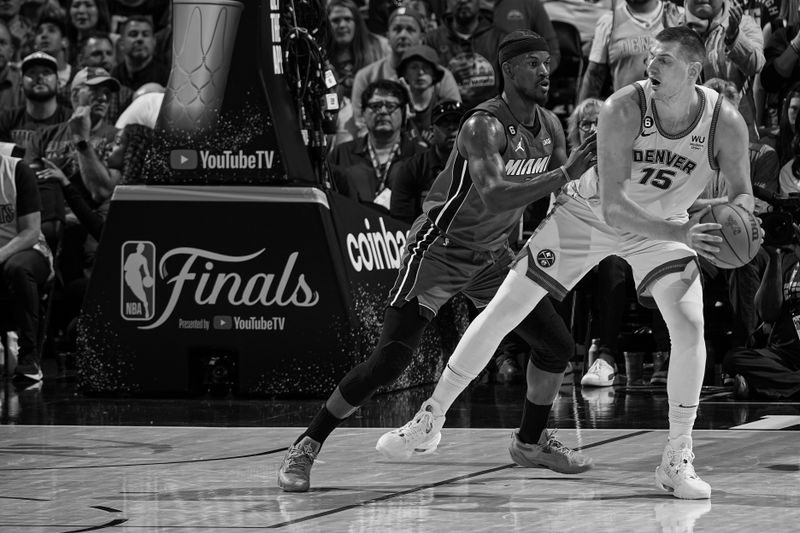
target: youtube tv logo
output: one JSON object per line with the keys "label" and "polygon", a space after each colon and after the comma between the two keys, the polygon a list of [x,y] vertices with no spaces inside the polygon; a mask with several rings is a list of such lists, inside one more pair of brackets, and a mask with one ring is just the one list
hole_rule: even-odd
{"label": "youtube tv logo", "polygon": [[170,165],[173,170],[192,170],[197,168],[198,164],[198,154],[196,150],[186,149],[177,149],[170,152]]}

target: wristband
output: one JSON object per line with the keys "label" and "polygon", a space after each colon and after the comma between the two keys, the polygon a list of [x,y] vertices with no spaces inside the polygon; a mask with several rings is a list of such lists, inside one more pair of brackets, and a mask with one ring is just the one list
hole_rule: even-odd
{"label": "wristband", "polygon": [[559,169],[562,173],[563,174],[566,181],[565,182],[565,183],[569,183],[571,180],[571,179],[564,166],[565,165],[561,165],[559,168]]}
{"label": "wristband", "polygon": [[89,147],[88,142],[84,139],[80,139],[75,145],[78,152],[85,152]]}

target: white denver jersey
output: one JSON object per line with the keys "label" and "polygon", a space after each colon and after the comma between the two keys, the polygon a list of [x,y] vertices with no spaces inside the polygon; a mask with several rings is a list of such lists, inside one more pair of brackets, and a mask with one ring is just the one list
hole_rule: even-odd
{"label": "white denver jersey", "polygon": [[[687,210],[702,193],[711,178],[715,178],[719,170],[714,154],[715,133],[722,99],[716,91],[700,86],[695,86],[700,102],[698,113],[692,124],[685,130],[675,135],[668,134],[661,127],[656,110],[653,106],[651,84],[648,79],[634,84],[638,94],[641,111],[641,123],[639,132],[633,144],[630,180],[625,183],[625,191],[630,199],[651,214],[667,220],[688,220]],[[597,191],[597,172],[594,166],[576,182],[572,182],[567,188],[567,193],[587,200],[595,207],[599,207]]]}

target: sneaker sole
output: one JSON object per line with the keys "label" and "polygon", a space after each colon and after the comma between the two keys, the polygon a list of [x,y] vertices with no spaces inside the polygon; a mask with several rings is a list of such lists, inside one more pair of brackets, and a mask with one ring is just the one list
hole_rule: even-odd
{"label": "sneaker sole", "polygon": [[582,466],[569,469],[560,469],[555,467],[554,465],[543,462],[536,462],[532,461],[513,448],[509,447],[509,452],[512,459],[519,466],[530,468],[544,468],[558,473],[569,474],[576,474],[585,472],[593,468],[593,462],[590,462]]}
{"label": "sneaker sole", "polygon": [[429,455],[436,451],[441,440],[441,431],[426,442],[422,443],[412,450],[404,449],[398,452],[391,450],[384,442],[383,435],[378,441],[375,448],[378,452],[386,458],[392,460],[406,460],[416,455]]}
{"label": "sneaker sole", "polygon": [[707,492],[697,492],[693,494],[688,494],[684,491],[676,491],[674,487],[672,486],[668,476],[661,472],[660,466],[657,466],[655,472],[655,478],[656,486],[662,490],[670,493],[677,498],[691,500],[710,499],[710,490]]}
{"label": "sneaker sole", "polygon": [[307,492],[309,489],[309,484],[305,485],[295,485],[288,483],[283,482],[279,477],[278,481],[278,485],[283,491],[288,492]]}

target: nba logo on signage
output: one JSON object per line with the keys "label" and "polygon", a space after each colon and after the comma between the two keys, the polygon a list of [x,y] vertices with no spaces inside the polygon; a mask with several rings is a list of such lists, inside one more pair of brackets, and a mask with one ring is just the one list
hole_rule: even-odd
{"label": "nba logo on signage", "polygon": [[155,245],[148,241],[126,241],[121,247],[121,315],[123,319],[131,321],[143,321],[152,319],[154,315],[156,255]]}

